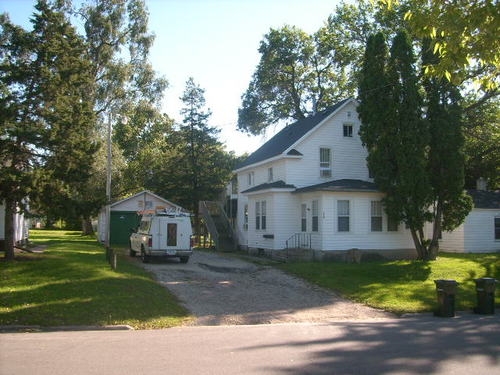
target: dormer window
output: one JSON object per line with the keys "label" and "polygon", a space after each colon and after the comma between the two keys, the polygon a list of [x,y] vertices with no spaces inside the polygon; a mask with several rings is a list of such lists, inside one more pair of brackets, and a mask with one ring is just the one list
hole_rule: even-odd
{"label": "dormer window", "polygon": [[332,176],[331,165],[331,149],[329,148],[320,148],[320,177],[325,178],[329,178]]}
{"label": "dormer window", "polygon": [[345,123],[347,124],[343,124],[343,136],[346,137],[353,137],[353,125],[351,124]]}

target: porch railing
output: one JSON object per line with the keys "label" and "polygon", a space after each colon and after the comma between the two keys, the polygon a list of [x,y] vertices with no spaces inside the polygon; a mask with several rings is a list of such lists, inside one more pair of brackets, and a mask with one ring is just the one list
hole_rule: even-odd
{"label": "porch railing", "polygon": [[301,232],[300,233],[296,233],[286,240],[286,247],[287,249],[292,248],[311,249],[312,247],[312,237],[311,233]]}

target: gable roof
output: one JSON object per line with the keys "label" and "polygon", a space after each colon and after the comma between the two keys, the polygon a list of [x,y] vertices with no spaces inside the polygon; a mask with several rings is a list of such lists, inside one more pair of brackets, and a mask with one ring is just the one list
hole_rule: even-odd
{"label": "gable roof", "polygon": [[316,191],[346,192],[379,192],[375,184],[376,183],[361,180],[353,179],[342,179],[338,180],[335,180],[319,184],[309,186],[297,189],[294,193],[300,193]]}
{"label": "gable roof", "polygon": [[[253,153],[245,160],[236,167],[236,170],[261,162],[276,156],[280,155],[293,145],[305,135],[347,102],[354,99],[349,98],[341,101],[312,116],[295,122],[289,125],[284,128]],[[297,156],[302,155],[297,150],[293,149],[286,154]]]}
{"label": "gable roof", "polygon": [[144,199],[147,195],[154,197],[160,201],[164,202],[164,203],[181,210],[185,210],[182,207],[176,204],[171,202],[164,198],[159,196],[148,190],[144,190],[140,192],[124,199],[113,203],[109,206],[112,208],[116,206],[120,205],[127,201],[138,198],[138,197],[143,196]]}
{"label": "gable roof", "polygon": [[468,190],[468,194],[472,197],[474,204],[474,208],[489,209],[500,209],[500,191],[473,190]]}

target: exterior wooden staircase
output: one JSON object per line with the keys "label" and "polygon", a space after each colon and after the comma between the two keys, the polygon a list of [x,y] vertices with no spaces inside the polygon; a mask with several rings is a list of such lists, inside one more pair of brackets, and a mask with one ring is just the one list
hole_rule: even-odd
{"label": "exterior wooden staircase", "polygon": [[221,203],[212,201],[201,201],[199,204],[199,211],[204,221],[217,250],[226,252],[235,251],[237,248],[237,240],[229,219],[223,208]]}

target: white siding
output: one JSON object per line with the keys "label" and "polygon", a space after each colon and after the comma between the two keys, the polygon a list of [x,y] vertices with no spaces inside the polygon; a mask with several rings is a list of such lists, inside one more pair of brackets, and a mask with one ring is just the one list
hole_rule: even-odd
{"label": "white siding", "polygon": [[[398,232],[391,232],[387,231],[387,217],[384,213],[383,220],[383,230],[380,232],[371,232],[371,201],[380,199],[382,195],[374,193],[329,193],[324,196],[322,201],[324,209],[320,219],[323,241],[323,250],[345,250],[353,248],[371,250],[409,249],[414,247],[409,231],[405,229],[403,224],[400,224]],[[337,225],[337,200],[349,200],[350,204],[350,228],[349,232],[339,232]]]}
{"label": "white siding", "polygon": [[[345,107],[333,117],[316,129],[306,138],[301,142],[295,146],[296,150],[303,154],[303,158],[296,160],[287,160],[286,167],[287,183],[300,187],[312,185],[332,180],[343,179],[352,179],[369,180],[366,158],[367,154],[358,135],[360,124],[354,104],[350,104]],[[321,178],[319,171],[319,152],[320,148],[330,148],[332,159],[332,176],[328,178]],[[353,125],[353,137],[343,137],[343,126],[346,122]],[[352,117],[347,117],[350,111]]]}
{"label": "white siding", "polygon": [[455,252],[470,252],[474,253],[489,252],[496,252],[500,251],[500,240],[495,240],[494,235],[494,217],[500,217],[500,209],[473,209],[466,219],[465,222],[452,232],[443,232],[440,244],[440,249],[444,251]]}
{"label": "white siding", "polygon": [[[25,218],[24,214],[16,213],[13,218],[14,222],[14,240],[16,243],[23,242],[28,239],[29,233],[29,220]],[[5,206],[0,202],[0,239],[5,239]]]}
{"label": "white siding", "polygon": [[168,203],[168,201],[160,199],[148,193],[145,193],[117,202],[111,206],[111,211],[139,211],[145,209],[154,209],[158,207],[171,208],[176,207]]}

